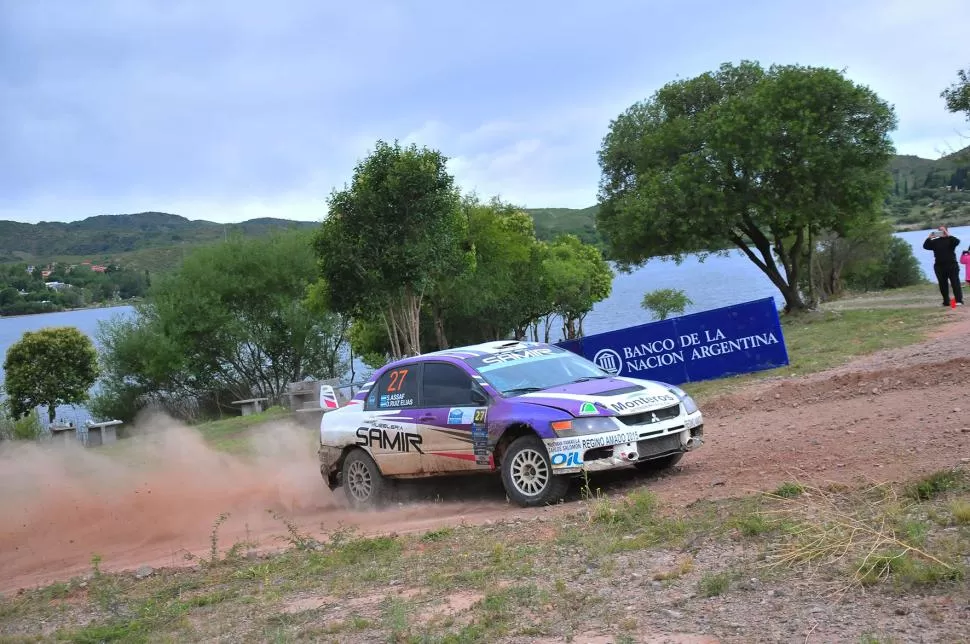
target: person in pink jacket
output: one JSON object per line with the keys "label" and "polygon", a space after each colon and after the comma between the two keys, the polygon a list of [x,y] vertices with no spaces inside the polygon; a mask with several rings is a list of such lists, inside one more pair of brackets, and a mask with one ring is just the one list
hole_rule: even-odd
{"label": "person in pink jacket", "polygon": [[965,268],[965,274],[966,282],[970,285],[970,248],[963,251],[959,261]]}

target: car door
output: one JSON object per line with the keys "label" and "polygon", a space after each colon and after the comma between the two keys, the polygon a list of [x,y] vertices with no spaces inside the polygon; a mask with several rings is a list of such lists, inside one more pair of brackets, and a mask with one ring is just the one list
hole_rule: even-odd
{"label": "car door", "polygon": [[424,471],[424,438],[418,418],[422,411],[420,405],[421,363],[409,363],[387,370],[377,381],[365,399],[361,425],[356,429],[356,443],[368,448],[384,475],[400,475],[417,474]]}
{"label": "car door", "polygon": [[485,412],[486,408],[484,394],[464,368],[456,364],[442,361],[429,361],[424,363],[422,371],[421,401],[422,411],[418,418],[422,430],[425,466],[429,472],[438,472],[486,469],[491,465],[486,448]]}

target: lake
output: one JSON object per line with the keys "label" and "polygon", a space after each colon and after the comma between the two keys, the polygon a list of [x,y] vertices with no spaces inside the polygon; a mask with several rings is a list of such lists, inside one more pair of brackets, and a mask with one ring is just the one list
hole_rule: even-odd
{"label": "lake", "polygon": [[[685,313],[702,311],[766,297],[773,297],[780,307],[785,303],[779,292],[763,273],[739,251],[732,251],[728,257],[711,256],[702,262],[692,255],[679,265],[657,259],[629,274],[617,273],[611,296],[596,305],[584,322],[584,330],[588,335],[652,321],[651,316],[639,306],[645,292],[663,288],[682,288],[694,302]],[[0,356],[5,356],[7,348],[19,339],[23,332],[50,326],[74,326],[95,340],[99,321],[111,319],[114,315],[128,315],[134,311],[131,307],[124,306],[5,318],[0,318]],[[896,234],[911,244],[927,278],[934,282],[932,253],[921,249],[928,230],[903,232]],[[81,423],[89,417],[85,410],[71,407],[58,408],[58,417]],[[953,228],[950,232],[961,240],[961,249],[970,246],[970,227]],[[356,371],[359,376],[369,370],[358,362]],[[553,340],[559,338],[559,329],[553,328]]]}

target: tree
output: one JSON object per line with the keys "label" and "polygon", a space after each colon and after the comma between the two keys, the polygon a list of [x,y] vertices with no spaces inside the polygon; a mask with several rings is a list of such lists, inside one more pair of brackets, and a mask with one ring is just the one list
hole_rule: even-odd
{"label": "tree", "polygon": [[289,383],[310,376],[324,378],[341,377],[345,366],[341,357],[348,321],[343,317],[312,306],[306,291],[316,278],[317,268],[309,231],[277,232],[262,238],[234,238],[195,250],[175,273],[156,279],[146,303],[138,307],[137,318],[116,318],[99,330],[106,376],[102,382],[107,398],[99,401],[98,410],[115,410],[114,415],[150,403],[160,404],[176,415],[187,416],[194,413],[198,405],[222,406],[222,397],[247,398],[254,394],[278,402]]}
{"label": "tree", "polygon": [[562,318],[564,339],[574,339],[583,336],[582,322],[596,303],[608,297],[612,290],[613,272],[596,247],[582,243],[578,237],[566,234],[560,237],[550,245],[548,255],[543,264],[544,276],[552,297],[554,312]]}
{"label": "tree", "polygon": [[888,135],[897,123],[892,108],[867,88],[852,83],[835,70],[797,66],[773,66],[766,70],[756,63],[746,61],[737,66],[725,64],[718,71],[667,84],[646,101],[634,105],[612,122],[599,154],[602,173],[598,222],[611,254],[625,270],[654,256],[672,257],[679,262],[686,253],[705,253],[736,246],[767,275],[784,296],[787,312],[806,308],[798,287],[806,247],[822,230],[840,231],[846,223],[876,213],[891,186],[886,168],[894,149]]}
{"label": "tree", "polygon": [[941,96],[945,101],[947,109],[952,113],[963,112],[970,121],[970,68],[957,71],[958,81],[942,92]]}
{"label": "tree", "polygon": [[321,276],[328,289],[328,307],[350,317],[378,315],[387,332],[394,357],[421,353],[420,317],[425,298],[440,280],[463,272],[470,260],[469,249],[464,246],[466,219],[462,215],[459,196],[452,177],[446,171],[446,158],[438,151],[378,141],[374,152],[356,166],[350,186],[331,194],[329,215],[317,232],[314,244],[318,256]]}
{"label": "tree", "polygon": [[[551,312],[555,306],[542,266],[545,257],[542,244],[537,240],[532,218],[513,205],[497,199],[483,202],[473,195],[462,199],[462,210],[467,222],[467,237],[464,245],[471,249],[472,259],[463,271],[447,279],[441,280],[434,291],[431,305],[437,325],[439,318],[448,338],[461,345],[508,337],[511,333],[521,338],[533,320]],[[436,338],[439,350],[448,347]]]}
{"label": "tree", "polygon": [[641,305],[644,309],[650,311],[659,320],[664,320],[668,318],[670,314],[682,314],[687,306],[694,304],[683,290],[666,288],[649,292],[644,295]]}
{"label": "tree", "polygon": [[88,393],[98,376],[97,354],[90,339],[74,327],[52,327],[33,332],[25,332],[21,338],[8,349],[4,363],[5,381],[4,386],[8,396],[11,414],[15,420],[27,415],[38,406],[46,406],[50,423],[54,421],[57,406],[63,404],[81,404],[88,398]]}

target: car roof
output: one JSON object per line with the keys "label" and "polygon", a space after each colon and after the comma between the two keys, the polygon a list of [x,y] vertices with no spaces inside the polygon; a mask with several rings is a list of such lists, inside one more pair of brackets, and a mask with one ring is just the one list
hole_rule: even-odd
{"label": "car roof", "polygon": [[388,365],[420,362],[435,358],[441,358],[465,361],[469,359],[510,351],[540,348],[558,348],[545,343],[510,340],[500,340],[426,353],[397,360]]}

